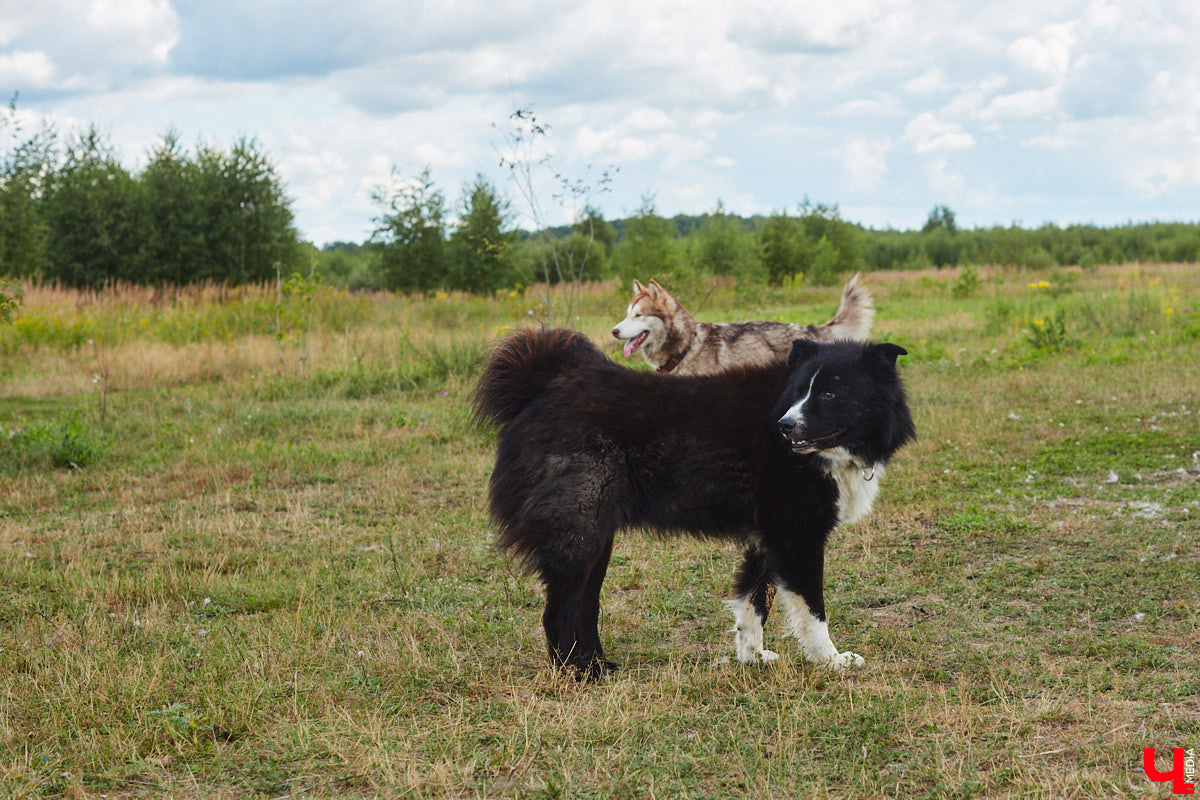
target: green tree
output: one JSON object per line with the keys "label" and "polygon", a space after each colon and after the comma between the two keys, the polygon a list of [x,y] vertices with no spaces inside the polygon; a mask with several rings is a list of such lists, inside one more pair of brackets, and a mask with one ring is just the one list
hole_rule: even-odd
{"label": "green tree", "polygon": [[762,263],[767,275],[767,282],[772,285],[779,285],[787,278],[793,277],[803,269],[804,264],[811,262],[810,246],[800,222],[785,212],[773,213],[764,223],[759,233],[760,248]]}
{"label": "green tree", "polygon": [[836,205],[813,204],[806,199],[800,207],[800,221],[807,238],[815,243],[808,255],[804,271],[810,282],[817,285],[825,285],[836,282],[843,274],[859,271],[862,267],[862,259],[860,251],[860,228],[842,219]]}
{"label": "green tree", "polygon": [[615,227],[604,219],[600,211],[589,203],[584,209],[582,216],[572,227],[573,231],[599,243],[603,247],[605,258],[611,258],[618,235]]}
{"label": "green tree", "polygon": [[722,202],[718,201],[716,208],[707,218],[698,233],[696,258],[702,271],[716,275],[735,275],[741,277],[754,277],[759,270],[761,263],[753,240],[743,226],[741,219],[727,212]]}
{"label": "green tree", "polygon": [[150,229],[150,239],[147,246],[147,269],[141,280],[146,283],[183,285],[202,276],[215,279],[220,276],[211,266],[213,259],[205,234],[209,215],[220,213],[221,206],[215,203],[207,211],[203,206],[200,193],[201,179],[196,163],[180,148],[178,132],[170,129],[150,154],[148,163],[140,178],[143,185],[145,205]]}
{"label": "green tree", "polygon": [[137,280],[145,264],[145,246],[147,238],[140,186],[118,162],[109,144],[91,127],[67,144],[64,164],[50,183],[46,201],[46,218],[49,231],[47,276],[73,286],[98,287],[112,280]]}
{"label": "green tree", "polygon": [[964,239],[958,235],[954,212],[944,204],[932,209],[925,224],[922,229],[923,247],[930,262],[937,267],[954,266],[963,262]]}
{"label": "green tree", "polygon": [[672,222],[657,215],[653,195],[644,195],[640,206],[633,217],[628,220],[624,236],[614,247],[613,256],[616,271],[625,282],[635,279],[644,281],[669,275],[680,267],[675,238],[675,227]]}
{"label": "green tree", "polygon": [[574,281],[594,281],[609,278],[611,271],[604,244],[579,230],[575,230],[566,236],[551,242],[554,250],[553,262],[561,266],[561,270],[557,271],[551,283],[557,283],[560,279]]}
{"label": "green tree", "polygon": [[0,275],[34,276],[44,271],[47,264],[48,229],[45,221],[43,204],[46,182],[53,174],[55,135],[53,128],[45,126],[31,136],[23,136],[16,110],[15,97],[6,108],[0,109]]}
{"label": "green tree", "polygon": [[195,184],[186,186],[199,208],[206,259],[192,266],[187,281],[216,280],[237,284],[275,279],[281,271],[286,273],[301,263],[301,247],[294,226],[290,203],[273,163],[253,139],[241,138],[227,153],[208,146],[198,147],[193,170],[186,170],[184,175],[194,175]]}
{"label": "green tree", "polygon": [[923,233],[928,233],[935,230],[945,230],[952,233],[957,231],[955,216],[953,211],[947,206],[943,205],[939,205],[932,209],[922,230]]}
{"label": "green tree", "polygon": [[510,216],[508,203],[482,175],[477,175],[475,182],[464,187],[461,216],[449,240],[448,287],[478,293],[490,293],[516,283],[513,259],[515,233],[503,229],[508,225]]}
{"label": "green tree", "polygon": [[388,288],[403,291],[426,291],[442,286],[446,278],[445,205],[444,195],[435,188],[430,175],[430,170],[427,166],[414,181],[400,183],[393,172],[392,188],[380,188],[373,195],[373,200],[383,210],[376,219],[377,227],[372,239],[380,248],[381,266]]}
{"label": "green tree", "polygon": [[378,290],[385,287],[379,264],[378,249],[369,245],[339,241],[326,244],[316,256],[319,274],[331,284],[353,290]]}

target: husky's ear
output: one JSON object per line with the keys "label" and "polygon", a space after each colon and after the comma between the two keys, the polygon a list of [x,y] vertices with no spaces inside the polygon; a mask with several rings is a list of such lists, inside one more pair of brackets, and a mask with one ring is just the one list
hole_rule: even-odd
{"label": "husky's ear", "polygon": [[635,294],[643,293],[644,289],[637,279],[633,279],[633,290]]}
{"label": "husky's ear", "polygon": [[867,346],[867,354],[887,364],[895,365],[899,356],[907,355],[908,351],[900,345],[885,342],[885,343],[872,344]]}
{"label": "husky's ear", "polygon": [[661,286],[658,285],[655,280],[651,279],[648,284],[648,288],[651,294],[655,294],[656,295],[664,291]]}
{"label": "husky's ear", "polygon": [[793,367],[815,354],[819,348],[818,344],[811,340],[802,338],[794,340],[790,353],[787,359],[787,366]]}

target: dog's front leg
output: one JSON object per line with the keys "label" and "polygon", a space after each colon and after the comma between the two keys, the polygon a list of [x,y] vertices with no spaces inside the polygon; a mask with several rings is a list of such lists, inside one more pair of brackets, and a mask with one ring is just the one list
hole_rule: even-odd
{"label": "dog's front leg", "polygon": [[863,656],[849,651],[840,652],[830,639],[826,618],[823,595],[823,549],[814,553],[810,552],[796,559],[790,559],[787,568],[780,568],[782,583],[778,591],[779,602],[787,619],[790,633],[799,641],[805,659],[823,669],[841,670],[864,665]]}

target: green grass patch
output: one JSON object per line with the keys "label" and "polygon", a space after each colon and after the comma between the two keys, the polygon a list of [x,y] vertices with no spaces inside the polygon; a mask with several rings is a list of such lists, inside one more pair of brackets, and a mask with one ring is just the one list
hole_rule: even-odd
{"label": "green grass patch", "polygon": [[28,469],[82,469],[90,466],[104,455],[108,447],[104,435],[78,412],[61,414],[52,420],[21,423],[11,426],[0,425],[0,473],[13,473]]}

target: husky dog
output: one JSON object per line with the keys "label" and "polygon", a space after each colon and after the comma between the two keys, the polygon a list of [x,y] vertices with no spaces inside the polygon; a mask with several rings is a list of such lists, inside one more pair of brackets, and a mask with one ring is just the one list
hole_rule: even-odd
{"label": "husky dog", "polygon": [[564,329],[519,331],[500,343],[488,359],[475,393],[476,417],[499,428],[495,468],[489,483],[490,511],[500,530],[500,544],[520,557],[544,582],[546,601],[542,619],[551,661],[585,678],[600,678],[617,666],[605,658],[597,628],[601,590],[617,530],[643,526],[661,533],[732,539],[746,546],[730,607],[736,619],[735,652],[745,664],[775,661],[779,656],[763,647],[763,625],[776,595],[805,659],[829,670],[862,665],[862,657],[834,646],[828,633],[823,588],[824,548],[834,528],[863,518],[872,508],[888,459],[915,434],[895,360],[906,351],[898,345],[796,340],[786,362],[740,368],[712,375],[677,377],[629,369],[610,360],[582,334]]}
{"label": "husky dog", "polygon": [[623,352],[626,359],[640,351],[646,362],[661,372],[683,375],[709,374],[733,367],[782,360],[788,355],[794,340],[803,338],[815,341],[865,340],[870,332],[875,313],[871,294],[856,274],[845,284],[837,313],[825,324],[804,326],[793,323],[762,321],[734,323],[706,323],[695,320],[676,298],[652,280],[645,286],[633,281],[634,294],[625,318],[611,330],[615,338],[625,341]]}

